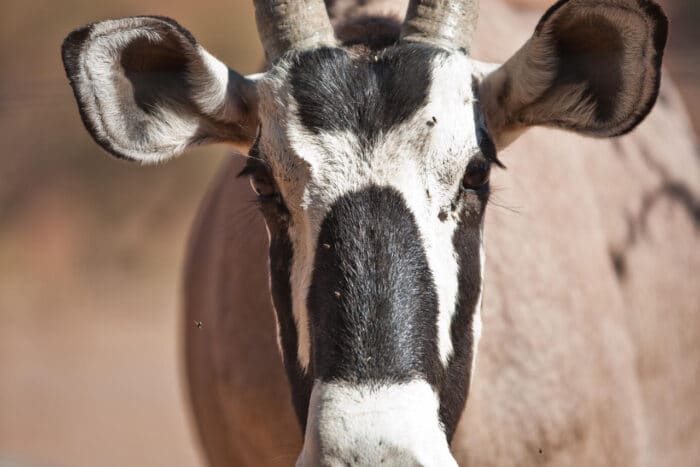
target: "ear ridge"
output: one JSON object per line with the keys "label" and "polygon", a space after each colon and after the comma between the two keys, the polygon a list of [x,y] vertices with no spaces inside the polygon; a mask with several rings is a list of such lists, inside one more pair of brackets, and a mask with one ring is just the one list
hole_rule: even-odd
{"label": "ear ridge", "polygon": [[615,136],[620,136],[630,132],[640,124],[651,111],[657,100],[660,89],[662,73],[662,65],[664,53],[668,37],[669,21],[660,5],[650,0],[638,0],[639,7],[653,20],[649,21],[649,25],[653,32],[651,35],[654,53],[654,57],[652,61],[655,71],[656,69],[655,77],[647,90],[649,97],[636,116],[627,127],[621,128]]}
{"label": "ear ridge", "polygon": [[[256,82],[259,76],[243,76],[228,67],[198,44],[198,58],[188,63],[188,82],[192,90],[192,98],[199,111],[216,123],[223,124],[229,128],[222,129],[224,134],[231,133],[230,139],[245,139],[251,141],[255,138],[258,123],[257,108],[258,100]],[[199,76],[207,79],[193,79]],[[233,123],[235,128],[228,127]]]}
{"label": "ear ridge", "polygon": [[662,59],[668,31],[668,22],[660,7],[651,0],[605,0],[593,2],[581,0],[560,0],[546,12],[538,24],[533,35],[518,52],[501,67],[483,80],[479,89],[485,108],[487,122],[499,147],[504,147],[526,128],[535,125],[553,126],[597,137],[617,136],[631,131],[648,115],[656,100],[660,84]]}
{"label": "ear ridge", "polygon": [[88,39],[93,33],[93,29],[97,23],[92,23],[72,31],[64,40],[61,48],[63,64],[77,103],[82,122],[96,142],[107,151],[116,157],[128,160],[136,160],[113,146],[104,129],[101,120],[93,118],[89,109],[90,106],[97,106],[96,102],[92,101],[85,90],[82,77],[85,73],[81,61]]}
{"label": "ear ridge", "polygon": [[76,98],[83,123],[98,144],[116,157],[148,163],[161,161],[179,154],[192,145],[222,141],[239,142],[253,140],[257,126],[256,87],[254,82],[231,70],[201,47],[187,30],[168,17],[141,16],[93,23],[70,33],[63,43],[62,54],[65,69]]}
{"label": "ear ridge", "polygon": [[[154,28],[166,23],[169,27],[173,27],[174,20],[165,20],[160,17],[133,17],[121,19],[95,22],[74,31],[65,39],[62,48],[64,66],[75,95],[83,122],[95,140],[110,153],[119,158],[134,161],[156,162],[182,153],[189,143],[186,139],[178,144],[163,144],[155,145],[133,143],[129,135],[119,135],[120,130],[114,127],[132,125],[144,125],[139,121],[128,122],[119,112],[125,109],[111,109],[103,97],[107,88],[115,87],[109,74],[114,65],[111,61],[108,38],[117,34],[130,35],[135,32],[144,37],[150,36]],[[154,107],[149,110],[158,119],[166,122],[167,118],[160,109]],[[164,128],[152,128],[147,130],[161,139]],[[183,122],[179,122],[179,132],[194,132],[194,128],[184,128]],[[89,67],[87,62],[92,59],[100,62]],[[114,119],[116,124],[110,125],[106,117]],[[177,123],[169,122],[166,126],[173,127]],[[187,41],[191,44],[192,37],[188,34]]]}

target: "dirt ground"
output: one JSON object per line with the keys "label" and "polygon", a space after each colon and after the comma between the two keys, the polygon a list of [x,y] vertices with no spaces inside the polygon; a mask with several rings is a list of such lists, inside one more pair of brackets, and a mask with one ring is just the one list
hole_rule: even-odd
{"label": "dirt ground", "polygon": [[[139,14],[163,14],[180,20],[208,49],[243,72],[253,72],[262,60],[251,7],[247,1],[121,0],[112,2],[80,0],[0,0],[0,139],[5,147],[0,162],[0,467],[119,466],[201,466],[184,391],[179,343],[183,324],[178,313],[180,275],[188,229],[198,203],[222,158],[232,157],[224,147],[198,151],[161,167],[136,167],[107,158],[84,132],[60,63],[59,49],[62,38],[74,27],[98,19]],[[667,1],[674,22],[668,63],[684,93],[700,129],[700,31],[700,1]],[[512,0],[521,4],[533,0]]]}

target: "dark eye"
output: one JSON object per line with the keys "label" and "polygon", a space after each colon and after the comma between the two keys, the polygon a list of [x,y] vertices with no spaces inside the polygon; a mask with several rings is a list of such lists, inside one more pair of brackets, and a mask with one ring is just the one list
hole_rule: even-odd
{"label": "dark eye", "polygon": [[257,195],[262,199],[269,199],[275,197],[277,194],[275,185],[269,173],[263,169],[257,169],[250,177],[251,186]]}
{"label": "dark eye", "polygon": [[488,183],[490,174],[490,162],[480,157],[476,157],[470,161],[464,174],[462,181],[462,187],[466,189],[479,189]]}
{"label": "dark eye", "polygon": [[244,176],[248,177],[252,188],[262,202],[263,201],[273,200],[278,198],[277,188],[273,178],[268,168],[261,164],[254,164],[249,162],[243,170],[239,174],[239,178]]}

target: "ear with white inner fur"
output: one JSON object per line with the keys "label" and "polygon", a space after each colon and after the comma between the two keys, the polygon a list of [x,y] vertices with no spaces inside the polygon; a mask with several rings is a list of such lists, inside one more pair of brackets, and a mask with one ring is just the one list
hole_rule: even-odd
{"label": "ear with white inner fur", "polygon": [[529,126],[542,125],[562,128],[597,137],[618,136],[631,130],[646,117],[655,102],[659,88],[662,58],[668,31],[667,19],[659,6],[651,0],[561,0],[548,10],[537,26],[533,35],[519,51],[502,66],[482,80],[479,90],[481,104],[489,130],[499,148],[505,147]]}
{"label": "ear with white inner fur", "polygon": [[254,80],[241,76],[213,57],[197,43],[190,33],[173,20],[162,17],[133,17],[94,23],[74,31],[65,39],[62,48],[63,62],[77,101],[84,124],[98,144],[117,157],[149,163],[161,161],[183,152],[188,146],[212,142],[248,143],[254,139],[257,128],[257,94]]}

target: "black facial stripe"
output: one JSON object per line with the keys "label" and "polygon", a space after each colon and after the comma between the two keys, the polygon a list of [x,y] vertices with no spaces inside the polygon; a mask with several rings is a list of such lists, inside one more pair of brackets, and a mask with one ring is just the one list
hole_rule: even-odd
{"label": "black facial stripe", "polygon": [[444,52],[424,45],[416,44],[404,44],[373,53],[368,56],[354,57],[341,49],[320,49],[298,54],[291,69],[291,86],[302,124],[312,132],[331,131],[348,131],[358,136],[364,144],[372,144],[380,134],[405,121],[426,104],[431,81],[430,67],[433,57]]}
{"label": "black facial stripe", "polygon": [[416,223],[401,194],[394,189],[374,186],[361,191],[345,195],[332,206],[321,227],[313,276],[308,298],[308,308],[312,326],[313,356],[315,376],[325,381],[338,380],[358,382],[396,383],[421,377],[436,386],[442,371],[437,344],[437,323],[438,303],[432,276]]}
{"label": "black facial stripe", "polygon": [[461,213],[459,226],[453,237],[453,244],[458,257],[459,279],[458,299],[450,331],[453,347],[453,353],[448,363],[445,380],[440,392],[440,418],[444,426],[448,442],[451,440],[466,402],[471,374],[474,348],[473,335],[473,321],[475,308],[478,301],[482,278],[481,263],[480,265],[481,226],[486,199],[481,197],[476,197],[468,201],[469,205]]}
{"label": "black facial stripe", "polygon": [[280,336],[284,365],[290,385],[292,394],[292,401],[303,432],[305,430],[310,396],[312,385],[312,368],[306,374],[298,363],[298,336],[292,309],[291,288],[290,279],[293,250],[286,226],[277,216],[267,214],[265,219],[270,231],[270,245],[269,249],[271,284],[271,293],[280,331]]}

